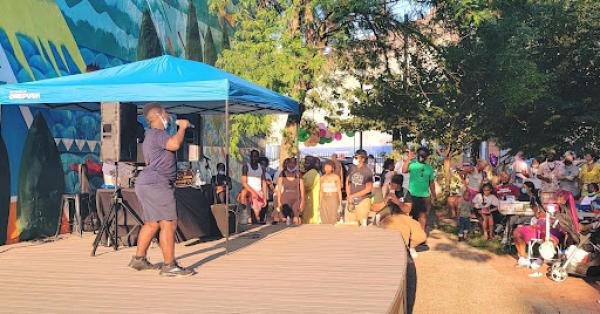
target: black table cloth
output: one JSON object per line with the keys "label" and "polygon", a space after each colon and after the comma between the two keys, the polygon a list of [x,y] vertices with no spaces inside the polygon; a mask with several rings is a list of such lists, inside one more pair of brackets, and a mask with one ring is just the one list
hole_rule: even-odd
{"label": "black table cloth", "polygon": [[[178,242],[186,241],[190,239],[198,238],[208,236],[218,236],[220,233],[210,207],[211,203],[206,198],[202,190],[191,188],[176,188],[175,193],[177,214],[178,218],[177,237]],[[134,246],[137,241],[137,235],[140,231],[134,218],[131,214],[124,215],[120,210],[118,222],[119,226],[118,230],[121,242],[125,245]],[[114,190],[110,189],[98,189],[96,198],[98,215],[102,221],[109,212],[111,204],[111,200]],[[134,189],[121,189],[122,200],[127,205],[141,217],[143,211]],[[103,237],[102,243],[106,245],[106,237]]]}

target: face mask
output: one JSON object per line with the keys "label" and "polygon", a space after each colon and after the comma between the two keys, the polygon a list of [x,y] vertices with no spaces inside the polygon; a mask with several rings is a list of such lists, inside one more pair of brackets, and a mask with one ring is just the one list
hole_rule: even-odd
{"label": "face mask", "polygon": [[527,194],[528,192],[527,188],[521,188],[521,193],[523,194]]}
{"label": "face mask", "polygon": [[165,130],[167,130],[169,126],[169,121],[164,119],[161,115],[161,120],[163,124]]}
{"label": "face mask", "polygon": [[353,164],[357,166],[359,165],[359,162],[357,158],[354,158],[353,160]]}
{"label": "face mask", "polygon": [[566,166],[570,166],[574,163],[570,160],[565,160],[564,163]]}
{"label": "face mask", "polygon": [[418,162],[423,163],[426,161],[426,157],[424,156],[419,155],[418,157],[417,155],[417,158]]}
{"label": "face mask", "polygon": [[289,172],[293,172],[297,171],[297,166],[292,168],[291,167],[287,167],[287,169]]}
{"label": "face mask", "polygon": [[220,175],[225,175],[225,171],[223,170],[219,170],[218,173]]}

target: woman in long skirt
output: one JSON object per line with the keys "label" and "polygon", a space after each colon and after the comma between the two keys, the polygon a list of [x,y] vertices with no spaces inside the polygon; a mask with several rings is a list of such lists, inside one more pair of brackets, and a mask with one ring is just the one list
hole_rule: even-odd
{"label": "woman in long skirt", "polygon": [[334,173],[334,165],[332,161],[328,161],[324,164],[323,169],[324,173],[320,180],[320,216],[322,224],[335,224],[338,220],[338,214],[341,210],[342,204],[341,181],[340,177]]}

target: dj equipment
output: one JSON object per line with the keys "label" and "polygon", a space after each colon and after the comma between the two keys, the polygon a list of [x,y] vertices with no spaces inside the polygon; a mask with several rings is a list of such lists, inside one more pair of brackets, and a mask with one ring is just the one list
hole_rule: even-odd
{"label": "dj equipment", "polygon": [[137,121],[137,109],[135,105],[131,104],[124,104],[117,102],[106,102],[101,104],[101,136],[100,159],[103,161],[137,161],[137,140],[138,130],[141,126]]}

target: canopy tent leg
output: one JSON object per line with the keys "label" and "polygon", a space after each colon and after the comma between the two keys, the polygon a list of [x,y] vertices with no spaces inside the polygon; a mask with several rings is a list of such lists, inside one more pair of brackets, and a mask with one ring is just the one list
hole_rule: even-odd
{"label": "canopy tent leg", "polygon": [[[228,98],[225,101],[225,156],[226,176],[231,178],[230,167],[230,139],[229,141],[230,134],[230,130],[229,123],[230,125],[229,116],[229,103]],[[230,232],[229,227],[229,212],[230,194],[230,190],[228,185],[227,180],[225,180],[226,184],[225,201],[226,220],[227,228],[225,248],[227,255],[229,252],[229,236]]]}

